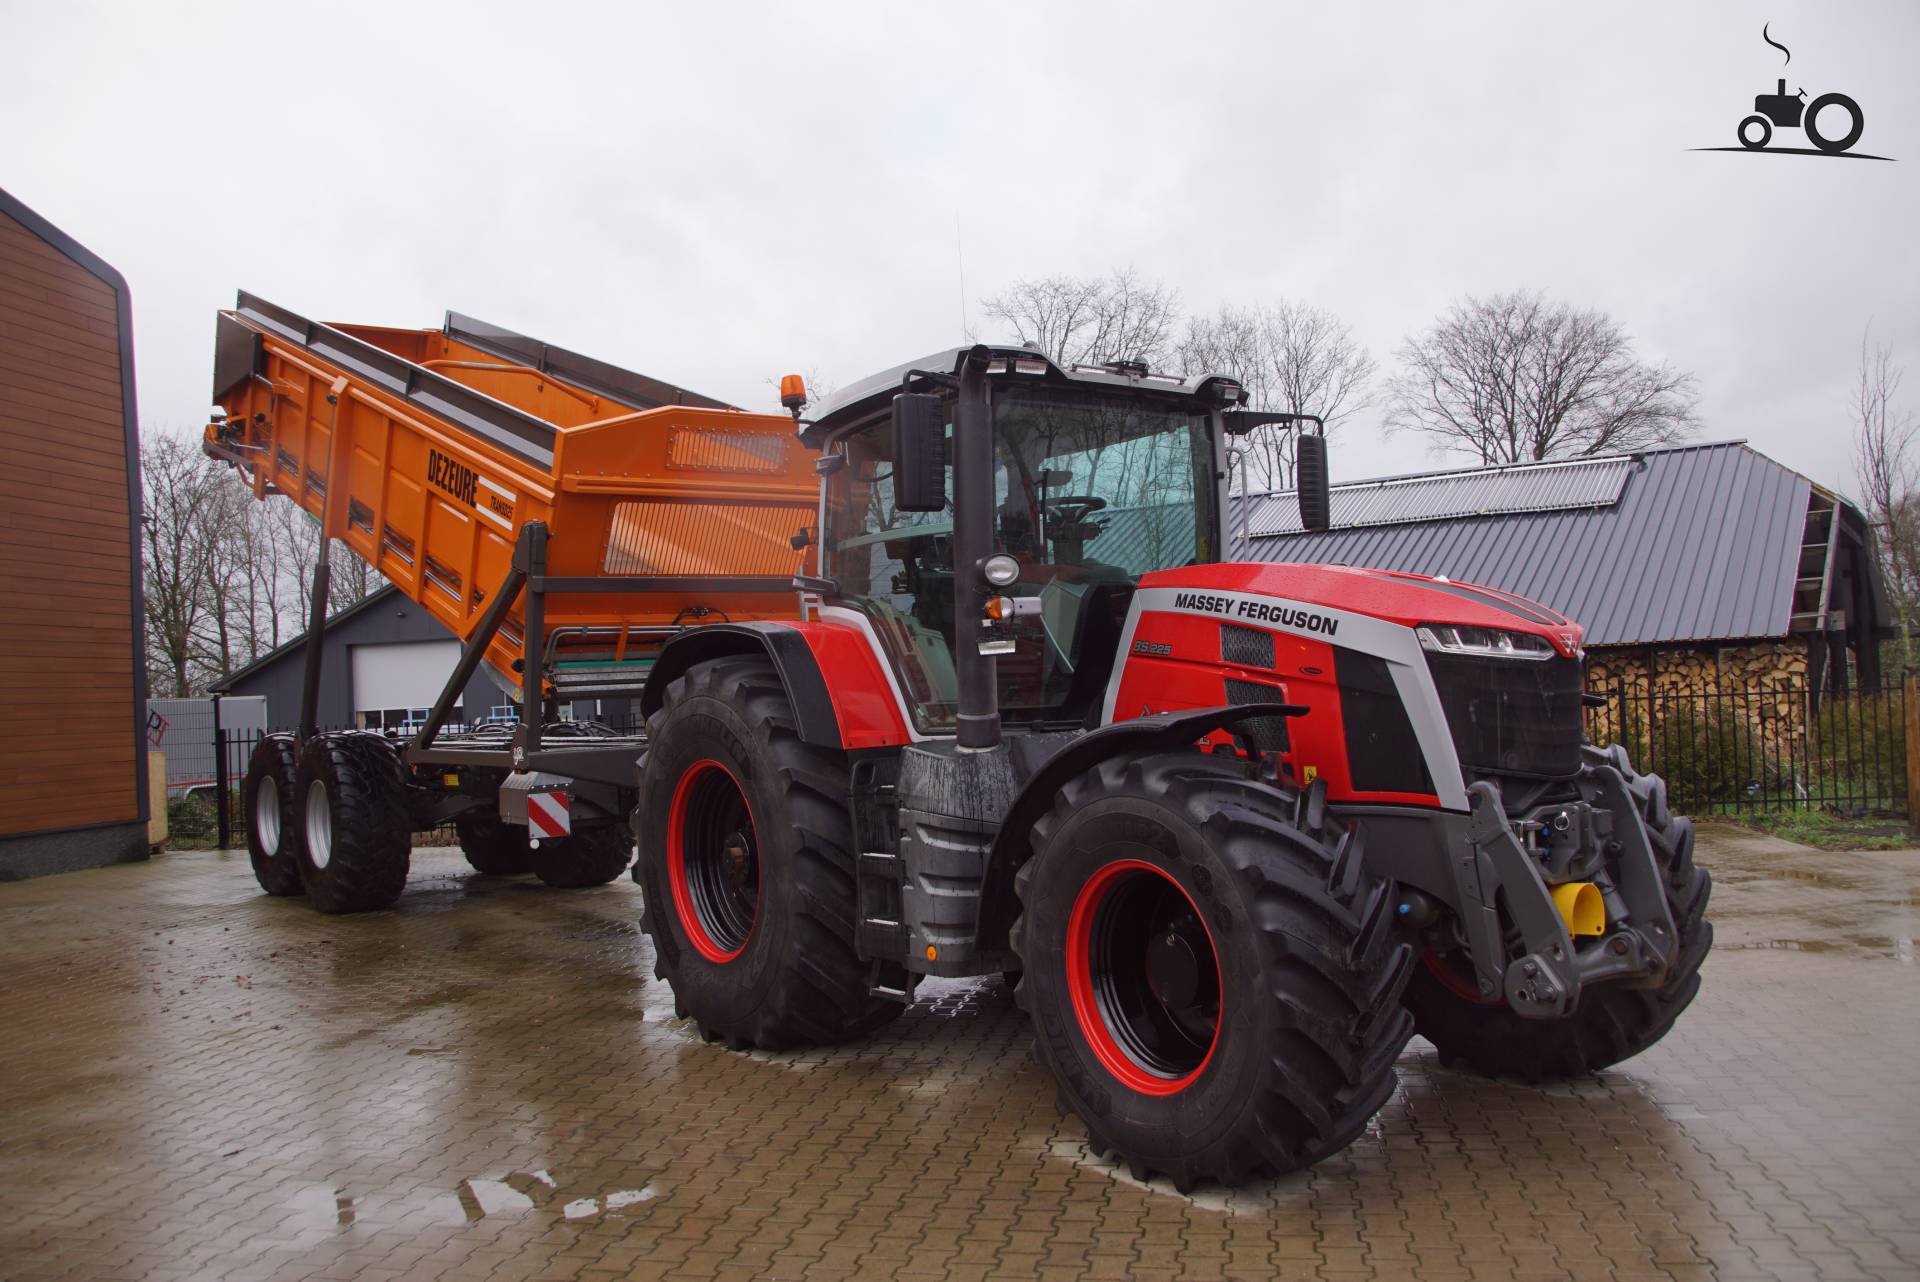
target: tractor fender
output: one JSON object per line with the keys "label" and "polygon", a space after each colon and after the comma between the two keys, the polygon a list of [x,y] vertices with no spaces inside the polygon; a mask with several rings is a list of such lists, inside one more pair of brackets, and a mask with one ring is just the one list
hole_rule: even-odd
{"label": "tractor fender", "polygon": [[676,635],[662,647],[650,672],[639,702],[643,717],[649,717],[663,705],[667,687],[697,664],[718,658],[742,655],[764,655],[775,668],[797,720],[801,740],[810,744],[835,748],[842,747],[839,721],[820,664],[801,631],[789,624],[773,621],[701,624]]}
{"label": "tractor fender", "polygon": [[662,705],[668,685],[698,663],[725,656],[764,654],[775,667],[797,719],[801,740],[815,746],[846,750],[898,747],[913,740],[899,695],[870,636],[857,627],[831,619],[799,622],[771,621],[701,624],[676,635],[662,648],[641,696],[641,713],[648,717]]}
{"label": "tractor fender", "polygon": [[1262,702],[1156,714],[1110,724],[1071,739],[1039,764],[1021,786],[992,843],[982,881],[977,946],[983,953],[1007,948],[1010,928],[1018,910],[1014,876],[1032,854],[1030,839],[1033,824],[1047,812],[1059,790],[1074,778],[1110,759],[1140,757],[1193,745],[1206,735],[1258,716],[1302,716],[1309,710],[1303,705],[1274,702]]}

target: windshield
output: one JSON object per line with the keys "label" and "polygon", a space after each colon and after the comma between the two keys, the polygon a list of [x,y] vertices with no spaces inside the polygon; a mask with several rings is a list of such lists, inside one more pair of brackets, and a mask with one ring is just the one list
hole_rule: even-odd
{"label": "windshield", "polygon": [[[1154,401],[1000,385],[995,387],[995,548],[1021,562],[1021,578],[1006,594],[1041,597],[1040,612],[1010,624],[1013,652],[1000,655],[997,670],[1001,712],[1012,720],[1080,720],[1103,692],[1127,604],[1139,576],[1148,570],[1216,559],[1213,466],[1207,419]],[[887,651],[923,733],[950,728],[954,718],[952,512],[896,513],[893,505],[891,424],[883,418],[842,438],[847,465],[834,473],[829,492],[828,574],[840,584],[840,601],[868,616]]]}

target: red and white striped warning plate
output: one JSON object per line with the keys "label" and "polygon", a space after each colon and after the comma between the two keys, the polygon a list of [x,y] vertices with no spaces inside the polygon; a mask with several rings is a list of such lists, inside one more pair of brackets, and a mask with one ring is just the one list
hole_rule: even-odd
{"label": "red and white striped warning plate", "polygon": [[570,833],[570,806],[568,794],[563,791],[530,793],[527,798],[527,812],[530,837],[538,838],[564,837]]}

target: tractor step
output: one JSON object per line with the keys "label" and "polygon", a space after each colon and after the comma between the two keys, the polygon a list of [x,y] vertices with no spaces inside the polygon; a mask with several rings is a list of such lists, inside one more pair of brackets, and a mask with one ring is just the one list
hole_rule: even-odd
{"label": "tractor step", "polygon": [[903,955],[909,939],[902,912],[903,869],[899,855],[888,852],[864,851],[858,857],[857,901],[859,916],[856,941],[860,955],[871,958],[897,958]]}
{"label": "tractor step", "polygon": [[876,960],[870,964],[868,995],[897,1002],[903,1005],[912,1005],[919,977],[909,972],[900,963]]}

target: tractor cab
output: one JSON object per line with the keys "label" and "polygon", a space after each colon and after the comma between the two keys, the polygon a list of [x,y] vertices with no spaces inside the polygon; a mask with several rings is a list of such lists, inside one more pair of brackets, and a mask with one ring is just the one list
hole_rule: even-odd
{"label": "tractor cab", "polygon": [[[1027,348],[975,348],[945,352],[877,376],[832,400],[806,429],[806,439],[824,450],[823,528],[817,555],[823,610],[855,612],[875,634],[921,735],[954,734],[960,710],[961,674],[974,662],[989,670],[999,715],[1022,728],[1084,728],[1096,725],[1134,589],[1145,572],[1222,559],[1225,415],[1245,399],[1239,383],[1220,377],[1185,379],[1154,375],[1140,362],[1064,367]],[[976,369],[980,424],[959,428],[962,372]],[[918,402],[911,420],[896,412],[896,398]],[[955,467],[970,448],[985,467]],[[968,511],[984,518],[969,531]]]}

